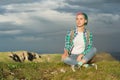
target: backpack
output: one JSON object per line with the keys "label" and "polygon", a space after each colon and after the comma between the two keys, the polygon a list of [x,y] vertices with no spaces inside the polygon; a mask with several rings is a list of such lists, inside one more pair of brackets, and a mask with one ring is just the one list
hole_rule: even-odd
{"label": "backpack", "polygon": [[[72,43],[74,36],[74,30],[75,29],[71,28],[70,35],[70,43]],[[90,31],[88,30],[86,30],[86,36],[87,34],[86,39],[87,41],[86,42],[87,46],[89,43]]]}

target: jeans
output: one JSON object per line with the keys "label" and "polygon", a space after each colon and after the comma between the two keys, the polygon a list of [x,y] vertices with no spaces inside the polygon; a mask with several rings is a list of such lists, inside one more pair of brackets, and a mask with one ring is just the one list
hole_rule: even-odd
{"label": "jeans", "polygon": [[[62,61],[65,63],[69,65],[77,65],[78,64],[77,57],[81,54],[71,54],[71,55],[67,57]],[[92,48],[91,48],[89,52],[85,55],[84,55],[82,59],[86,61],[87,62],[92,59],[96,52],[96,48],[94,47]]]}

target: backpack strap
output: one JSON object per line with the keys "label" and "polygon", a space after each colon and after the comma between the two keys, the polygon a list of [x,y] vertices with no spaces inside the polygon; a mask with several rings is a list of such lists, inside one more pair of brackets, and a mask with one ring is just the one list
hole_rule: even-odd
{"label": "backpack strap", "polygon": [[74,36],[74,30],[75,29],[71,28],[70,37],[70,43],[72,43]]}
{"label": "backpack strap", "polygon": [[[74,36],[74,30],[75,29],[71,28],[70,35],[70,43],[72,43]],[[90,31],[88,30],[86,30],[86,38],[87,46],[89,43]]]}
{"label": "backpack strap", "polygon": [[88,45],[90,40],[89,39],[90,35],[90,31],[88,30],[86,30],[86,45]]}

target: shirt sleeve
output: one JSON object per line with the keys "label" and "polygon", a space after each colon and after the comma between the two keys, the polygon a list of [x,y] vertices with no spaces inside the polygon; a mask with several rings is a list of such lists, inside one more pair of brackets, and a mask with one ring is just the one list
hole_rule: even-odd
{"label": "shirt sleeve", "polygon": [[89,38],[89,43],[82,54],[84,54],[84,55],[88,53],[92,47],[93,40],[93,36],[91,32]]}
{"label": "shirt sleeve", "polygon": [[70,31],[67,31],[67,33],[65,37],[65,45],[64,49],[69,51],[70,47]]}

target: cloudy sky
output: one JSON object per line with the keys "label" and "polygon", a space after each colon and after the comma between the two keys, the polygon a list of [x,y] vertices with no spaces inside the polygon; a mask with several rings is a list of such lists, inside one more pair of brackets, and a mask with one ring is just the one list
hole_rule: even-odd
{"label": "cloudy sky", "polygon": [[83,12],[87,13],[89,17],[89,22],[87,27],[93,32],[94,38],[94,43],[98,50],[99,51],[107,51],[112,52],[110,51],[119,52],[120,50],[119,44],[120,38],[120,7],[120,0],[0,0],[0,51],[10,51],[23,50],[36,51],[42,53],[42,52],[47,53],[57,53],[55,52],[61,53],[63,52],[64,44],[64,38],[67,30],[68,30],[72,27],[76,26],[75,23],[75,14],[80,11]]}

